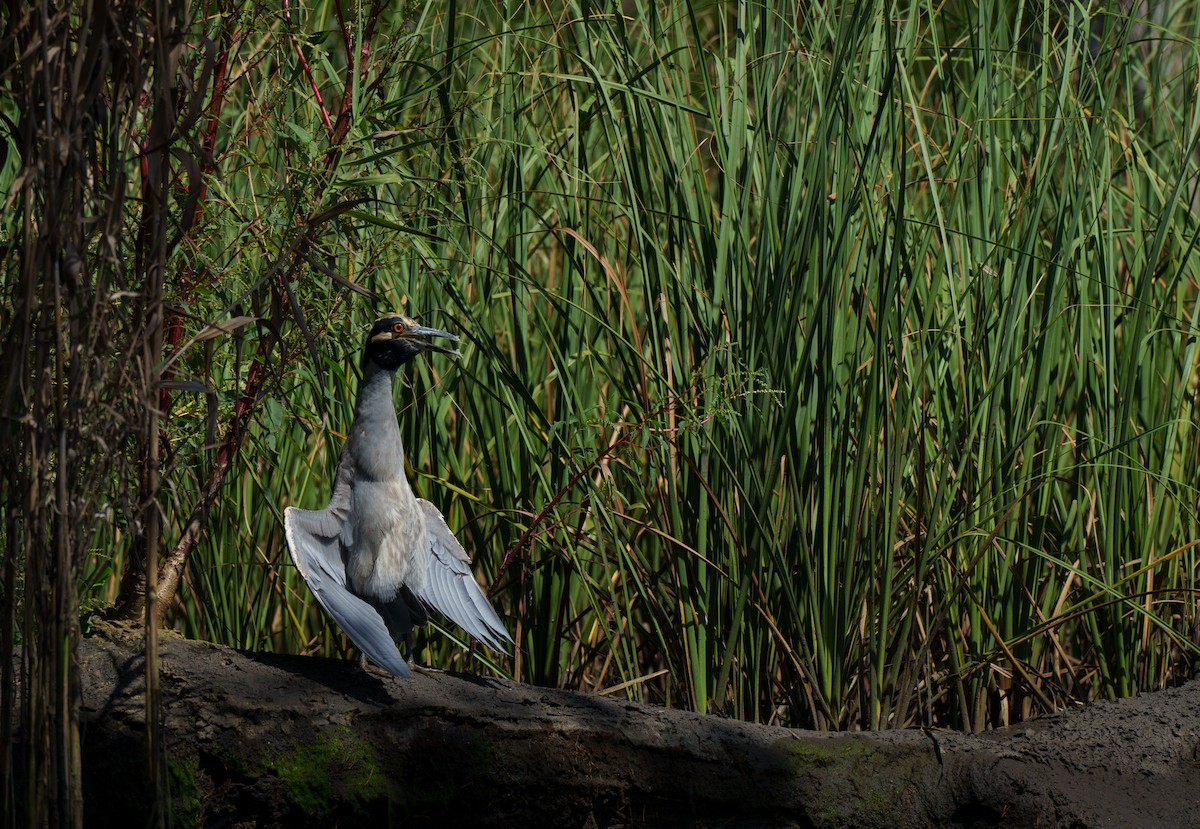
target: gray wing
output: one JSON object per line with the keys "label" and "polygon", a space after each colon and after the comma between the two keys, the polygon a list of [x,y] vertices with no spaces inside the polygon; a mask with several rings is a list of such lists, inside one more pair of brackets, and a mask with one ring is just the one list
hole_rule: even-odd
{"label": "gray wing", "polygon": [[512,638],[476,582],[470,568],[470,562],[465,552],[448,527],[443,517],[433,504],[423,499],[417,499],[424,514],[427,531],[431,543],[425,588],[418,597],[444,614],[481,642],[496,650],[508,653],[504,641],[513,642]]}
{"label": "gray wing", "polygon": [[408,676],[409,670],[378,611],[347,588],[340,534],[349,510],[349,488],[340,476],[330,503],[324,510],[312,511],[289,507],[284,512],[286,539],[293,559],[302,576],[320,603],[356,646],[372,661],[395,675]]}

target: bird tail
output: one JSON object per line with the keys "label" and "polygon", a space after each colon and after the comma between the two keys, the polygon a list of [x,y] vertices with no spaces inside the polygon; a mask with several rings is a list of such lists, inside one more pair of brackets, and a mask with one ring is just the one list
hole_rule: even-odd
{"label": "bird tail", "polygon": [[399,594],[391,601],[386,603],[375,601],[371,602],[382,618],[394,642],[401,643],[414,627],[423,626],[428,623],[428,613],[425,606],[407,586],[402,586]]}

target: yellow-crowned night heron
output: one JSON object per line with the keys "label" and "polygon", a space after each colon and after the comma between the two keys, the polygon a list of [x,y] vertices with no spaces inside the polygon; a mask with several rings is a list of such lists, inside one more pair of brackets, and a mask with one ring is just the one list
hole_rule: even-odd
{"label": "yellow-crowned night heron", "polygon": [[297,567],[321,604],[367,658],[396,675],[408,675],[408,666],[396,647],[415,626],[427,623],[426,605],[437,609],[488,646],[506,652],[504,642],[512,639],[472,576],[466,554],[433,504],[415,497],[404,472],[404,454],[392,396],[393,378],[403,364],[425,351],[458,354],[429,341],[432,336],[458,341],[453,334],[422,326],[407,316],[392,315],[378,318],[367,337],[362,360],[362,377],[355,418],[343,448],[330,503],[321,511],[286,508],[284,518],[287,541]]}

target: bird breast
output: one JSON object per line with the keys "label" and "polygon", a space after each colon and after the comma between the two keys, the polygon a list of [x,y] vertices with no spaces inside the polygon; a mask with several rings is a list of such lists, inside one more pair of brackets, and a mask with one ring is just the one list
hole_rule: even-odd
{"label": "bird breast", "polygon": [[347,575],[352,591],[387,603],[395,598],[403,584],[419,593],[424,584],[427,557],[423,554],[429,543],[423,515],[406,480],[398,478],[384,481],[359,481],[352,487],[351,506],[345,528],[350,538],[342,538],[348,550]]}

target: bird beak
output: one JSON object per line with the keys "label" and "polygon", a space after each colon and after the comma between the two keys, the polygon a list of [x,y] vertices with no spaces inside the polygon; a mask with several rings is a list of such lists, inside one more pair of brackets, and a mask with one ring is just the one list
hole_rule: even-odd
{"label": "bird beak", "polygon": [[423,326],[408,327],[402,334],[393,335],[395,339],[404,339],[409,340],[426,350],[457,356],[461,356],[458,351],[440,346],[429,341],[428,338],[435,337],[447,339],[455,343],[459,342],[459,337],[446,331]]}

